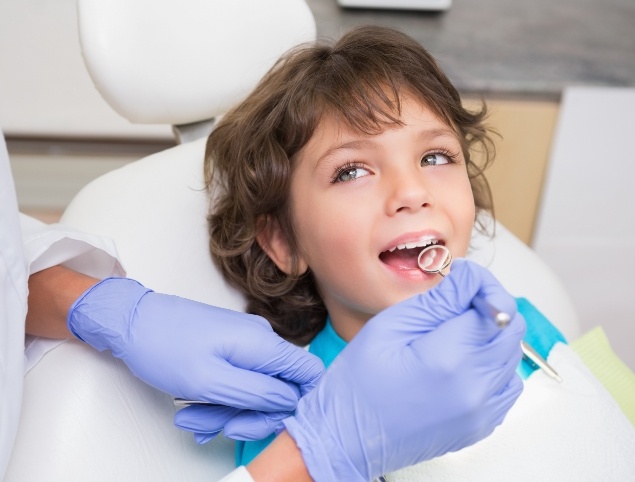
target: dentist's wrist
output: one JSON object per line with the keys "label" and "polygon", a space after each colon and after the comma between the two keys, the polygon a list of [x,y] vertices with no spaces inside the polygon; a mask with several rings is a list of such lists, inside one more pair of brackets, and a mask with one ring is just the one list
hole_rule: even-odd
{"label": "dentist's wrist", "polygon": [[255,482],[312,482],[313,480],[308,471],[300,451],[293,438],[284,430],[278,435],[274,441],[247,466],[247,470]]}
{"label": "dentist's wrist", "polygon": [[295,416],[283,420],[286,429],[300,451],[308,472],[315,482],[339,482],[345,480],[349,482],[367,482],[367,480],[353,464],[345,450],[329,428],[325,418],[320,418],[316,427],[303,416],[298,416],[297,411]]}
{"label": "dentist's wrist", "polygon": [[126,343],[129,339],[131,318],[141,299],[153,290],[146,288],[137,281],[125,278],[106,278],[88,289],[74,302],[68,312],[67,324],[68,328],[73,335],[100,351],[111,349],[114,356],[120,357],[124,354]]}
{"label": "dentist's wrist", "polygon": [[72,305],[80,296],[98,282],[99,280],[61,266],[54,266],[32,274],[29,279],[28,309],[26,319],[26,333],[32,335],[60,339],[73,337],[67,326],[67,316]]}

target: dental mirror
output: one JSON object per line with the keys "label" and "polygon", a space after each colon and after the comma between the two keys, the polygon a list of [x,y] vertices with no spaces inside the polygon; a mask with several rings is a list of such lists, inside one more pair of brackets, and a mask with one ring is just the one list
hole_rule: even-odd
{"label": "dental mirror", "polygon": [[[445,278],[443,271],[452,263],[452,256],[448,248],[442,245],[430,245],[422,250],[418,257],[418,265],[421,270],[429,274],[438,274]],[[498,326],[502,328],[506,327],[511,320],[510,315],[496,309],[488,303],[482,298],[477,295],[473,300],[473,304],[482,312],[492,317]]]}
{"label": "dental mirror", "polygon": [[445,273],[442,271],[448,268],[452,261],[452,256],[448,248],[442,245],[430,245],[422,250],[419,255],[417,260],[419,268],[426,273],[431,274],[438,274],[445,278]]}

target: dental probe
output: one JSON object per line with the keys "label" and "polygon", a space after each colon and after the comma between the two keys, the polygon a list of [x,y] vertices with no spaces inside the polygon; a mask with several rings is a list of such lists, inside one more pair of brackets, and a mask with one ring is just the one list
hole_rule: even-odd
{"label": "dental probe", "polygon": [[545,372],[549,376],[555,380],[559,383],[562,383],[562,379],[554,369],[549,365],[545,359],[528,344],[524,341],[521,341],[521,348],[525,357],[527,358]]}
{"label": "dental probe", "polygon": [[506,312],[501,311],[492,306],[488,301],[481,297],[477,295],[472,301],[472,305],[480,312],[489,316],[494,320],[498,327],[503,328],[507,327],[511,321],[511,316]]}
{"label": "dental probe", "polygon": [[[496,323],[500,328],[504,328],[508,326],[511,320],[510,314],[497,309],[484,299],[477,295],[473,300],[472,303],[475,308],[482,313],[487,313]],[[523,340],[521,343],[521,347],[524,357],[528,359],[549,376],[560,383],[563,381],[558,374],[536,350]]]}
{"label": "dental probe", "polygon": [[[423,249],[420,253],[417,259],[419,268],[426,273],[431,274],[438,274],[443,277],[447,276],[441,271],[450,265],[452,260],[452,256],[448,248],[442,245],[430,245]],[[477,295],[472,299],[472,304],[480,313],[491,317],[500,329],[506,328],[511,321],[511,316],[507,313],[499,310],[483,298]],[[561,384],[562,380],[558,374],[537,351],[524,341],[521,341],[521,347],[524,357],[529,360],[542,370],[549,376]],[[444,254],[437,259],[439,253]],[[429,257],[422,258],[426,253]]]}
{"label": "dental probe", "polygon": [[192,405],[196,405],[217,406],[222,406],[218,404],[211,402],[193,400],[189,400],[180,398],[175,398],[173,401],[175,406],[178,407],[186,407]]}
{"label": "dental probe", "polygon": [[[498,310],[483,298],[482,298],[477,295],[472,301],[472,305],[480,312],[486,314],[492,318],[500,328],[506,328],[512,319],[508,313]],[[558,374],[539,353],[524,341],[521,341],[521,347],[524,357],[528,359],[549,376],[561,384],[562,380]]]}

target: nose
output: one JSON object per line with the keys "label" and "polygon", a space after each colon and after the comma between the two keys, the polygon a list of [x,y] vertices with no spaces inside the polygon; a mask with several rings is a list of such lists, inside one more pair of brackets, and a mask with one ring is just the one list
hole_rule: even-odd
{"label": "nose", "polygon": [[428,183],[420,169],[416,170],[403,169],[393,173],[386,179],[387,187],[386,191],[388,194],[386,202],[387,215],[392,215],[402,212],[415,212],[421,209],[431,206],[432,200],[432,195]]}

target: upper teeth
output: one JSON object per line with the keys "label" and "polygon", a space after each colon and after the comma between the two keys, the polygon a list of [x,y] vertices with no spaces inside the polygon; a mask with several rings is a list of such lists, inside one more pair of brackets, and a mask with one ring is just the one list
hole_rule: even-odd
{"label": "upper teeth", "polygon": [[419,247],[425,247],[433,244],[437,244],[438,240],[434,238],[426,238],[417,241],[407,242],[409,243],[400,244],[388,250],[392,252],[398,249],[400,250],[407,249],[411,249]]}

